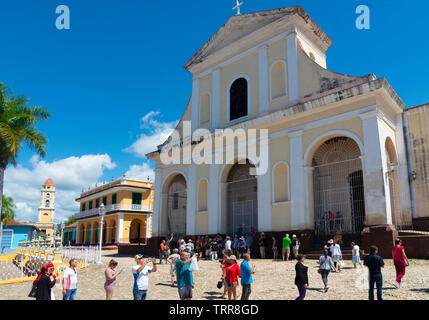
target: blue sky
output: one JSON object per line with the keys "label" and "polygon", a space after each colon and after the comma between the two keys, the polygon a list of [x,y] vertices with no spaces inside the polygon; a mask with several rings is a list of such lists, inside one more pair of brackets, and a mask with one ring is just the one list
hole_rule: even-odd
{"label": "blue sky", "polygon": [[[40,193],[40,185],[50,174],[64,192],[58,202],[58,219],[72,213],[76,208],[73,199],[81,189],[104,179],[116,178],[126,171],[137,177],[147,176],[150,169],[142,154],[128,148],[138,141],[149,142],[164,135],[182,115],[191,93],[191,75],[182,68],[188,60],[234,12],[235,0],[204,1],[200,0],[182,1],[165,0],[162,4],[158,1],[136,0],[96,0],[86,1],[76,0],[10,1],[0,0],[0,81],[4,82],[16,92],[30,97],[32,104],[44,106],[52,112],[52,119],[41,124],[40,129],[48,136],[47,155],[43,160],[32,157],[32,153],[25,149],[20,155],[18,168],[8,168],[6,175],[6,192],[13,196],[19,204],[18,218],[35,220]],[[301,5],[334,42],[327,54],[328,68],[337,72],[354,75],[374,74],[387,79],[408,107],[429,101],[428,79],[429,67],[427,60],[429,45],[426,34],[429,5],[427,1],[340,0],[322,1],[314,0],[292,1],[266,0],[244,0],[243,13],[296,5]],[[55,8],[62,4],[68,5],[71,12],[71,30],[57,30],[55,26]],[[361,4],[368,5],[371,10],[371,30],[359,30],[355,28],[356,7]]]}

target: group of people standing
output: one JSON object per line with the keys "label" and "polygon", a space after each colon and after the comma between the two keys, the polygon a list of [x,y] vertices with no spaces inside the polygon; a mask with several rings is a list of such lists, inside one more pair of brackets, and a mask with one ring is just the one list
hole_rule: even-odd
{"label": "group of people standing", "polygon": [[[328,281],[328,275],[332,272],[340,272],[343,264],[342,255],[340,247],[336,240],[331,240],[324,246],[323,253],[318,262],[319,266],[318,271],[322,278],[325,293],[329,290]],[[364,266],[368,267],[369,277],[369,300],[374,300],[374,289],[376,286],[377,292],[377,299],[382,301],[383,278],[381,270],[384,266],[384,261],[378,254],[378,246],[371,246],[369,255],[364,258]],[[392,284],[397,288],[405,288],[402,284],[402,280],[405,274],[406,268],[410,264],[401,240],[397,238],[395,245],[392,249],[392,255],[396,273],[396,279]],[[306,256],[299,254],[297,258],[298,261],[295,267],[296,274],[295,283],[298,289],[299,295],[296,300],[304,300],[308,286],[308,267],[303,265]],[[352,252],[352,263],[355,269],[362,264],[360,257],[360,247],[355,243],[351,242]]]}
{"label": "group of people standing", "polygon": [[49,263],[42,267],[39,274],[33,282],[32,289],[29,296],[37,299],[35,300],[55,300],[53,289],[56,284],[62,283],[62,290],[63,300],[75,300],[76,293],[77,289],[77,264],[78,264],[76,259],[72,259],[69,261],[69,265],[63,272],[62,278],[58,276],[58,270],[55,270],[55,264]]}
{"label": "group of people standing", "polygon": [[[238,278],[241,278],[242,293],[241,300],[249,300],[253,279],[252,275],[255,274],[255,265],[250,266],[251,254],[240,248],[240,243],[234,247],[230,238],[226,237],[224,247],[220,261],[221,279],[218,283],[218,288],[225,287],[221,298],[233,300],[237,299]],[[195,245],[191,241],[187,243],[181,239],[179,248],[175,248],[166,259],[170,266],[171,285],[174,287],[176,276],[179,299],[184,300],[191,300],[194,284],[192,271],[198,270],[197,262],[204,254],[202,243]],[[50,263],[43,267],[33,283],[33,288],[30,295],[38,300],[55,300],[52,288],[58,283],[62,283],[63,300],[75,300],[77,289],[77,259],[71,259],[68,266],[64,271],[63,276],[59,277],[54,265]],[[294,234],[291,239],[287,234],[282,240],[282,260],[289,260],[291,246],[297,262],[295,266],[295,281],[299,294],[296,300],[304,300],[309,283],[308,274],[308,267],[304,265],[305,255],[298,253],[300,242]],[[136,265],[132,267],[132,273],[134,278],[133,293],[134,300],[146,300],[148,291],[150,274],[157,271],[157,262],[155,258],[146,259],[140,254],[135,256]],[[341,248],[337,240],[330,239],[324,246],[323,252],[318,261],[318,272],[321,276],[324,286],[325,293],[329,290],[328,281],[329,274],[333,272],[341,272],[341,267],[343,263]],[[383,279],[381,270],[384,266],[384,261],[378,254],[377,246],[371,246],[369,255],[365,257],[363,264],[369,269],[369,299],[374,301],[374,288],[377,287],[377,300],[382,300]],[[397,239],[391,251],[396,272],[396,278],[393,284],[396,288],[404,288],[402,280],[410,263],[401,240]],[[107,301],[112,299],[117,278],[121,274],[122,270],[117,271],[118,262],[112,259],[105,271],[106,280],[104,285]],[[362,265],[359,246],[352,241],[352,262],[355,268]],[[212,249],[216,250],[217,239],[208,239],[210,244],[209,259],[217,259],[216,255],[212,255]],[[237,262],[241,256],[243,260],[239,266]],[[273,249],[277,247],[277,242],[273,242]],[[237,247],[239,257],[235,255]],[[262,242],[262,236],[257,240]]]}

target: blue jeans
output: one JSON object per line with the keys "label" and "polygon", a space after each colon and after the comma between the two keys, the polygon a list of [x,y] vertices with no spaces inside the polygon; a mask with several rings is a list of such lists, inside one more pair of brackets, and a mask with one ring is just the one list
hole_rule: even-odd
{"label": "blue jeans", "polygon": [[134,289],[133,292],[134,300],[146,300],[147,292],[147,290],[140,290]]}
{"label": "blue jeans", "polygon": [[377,300],[382,300],[382,288],[383,282],[382,275],[375,276],[371,276],[370,274],[369,281],[369,300],[374,300],[374,286],[376,283],[377,293]]}
{"label": "blue jeans", "polygon": [[75,300],[75,296],[76,296],[77,289],[68,289],[67,291],[66,289],[66,293],[63,297],[63,300]]}

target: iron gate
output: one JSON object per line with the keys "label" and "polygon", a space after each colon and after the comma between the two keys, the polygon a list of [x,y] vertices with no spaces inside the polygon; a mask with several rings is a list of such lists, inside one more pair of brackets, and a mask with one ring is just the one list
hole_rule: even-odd
{"label": "iron gate", "polygon": [[320,236],[332,235],[338,232],[345,234],[358,233],[362,231],[365,223],[365,215],[364,192],[363,178],[361,160],[359,158],[355,159],[341,161],[314,166],[313,177],[314,206],[315,228],[316,234]]}
{"label": "iron gate", "polygon": [[233,229],[234,234],[242,235],[246,233],[251,233],[251,227],[255,225],[253,217],[253,204],[254,206],[253,200],[243,201],[233,202],[232,206],[233,214],[232,231]]}

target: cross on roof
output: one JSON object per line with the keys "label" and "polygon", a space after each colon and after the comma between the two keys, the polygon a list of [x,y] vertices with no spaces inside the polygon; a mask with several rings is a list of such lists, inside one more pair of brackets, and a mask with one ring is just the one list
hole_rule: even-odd
{"label": "cross on roof", "polygon": [[237,10],[237,15],[240,15],[240,5],[241,7],[244,3],[243,2],[239,2],[239,0],[236,0],[236,6],[232,8],[234,9],[232,10]]}

